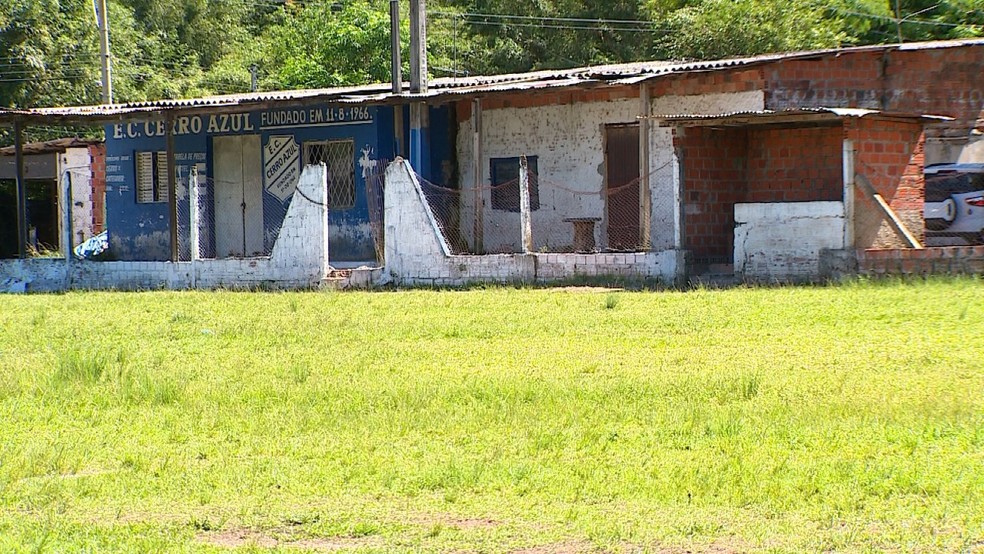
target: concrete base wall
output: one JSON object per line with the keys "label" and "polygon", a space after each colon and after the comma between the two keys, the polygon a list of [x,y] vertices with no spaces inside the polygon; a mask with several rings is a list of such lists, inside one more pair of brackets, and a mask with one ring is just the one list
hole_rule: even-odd
{"label": "concrete base wall", "polygon": [[844,247],[844,208],[842,202],[826,201],[822,202],[799,202],[735,204],[735,274],[751,280],[814,280],[820,277],[820,252],[825,249],[840,249]]}
{"label": "concrete base wall", "polygon": [[919,249],[871,249],[858,251],[858,270],[861,275],[869,276],[912,275],[924,276],[933,274],[944,275],[984,275],[984,246],[964,246],[960,247],[938,247]]}
{"label": "concrete base wall", "polygon": [[292,201],[279,236],[270,257],[237,259],[203,260],[188,262],[106,262],[52,259],[0,260],[0,291],[58,291],[72,289],[117,289],[121,290],[207,288],[253,288],[257,287],[304,288],[318,285],[328,272],[328,225],[326,170],[324,166],[308,166],[304,170],[297,187],[301,194]]}
{"label": "concrete base wall", "polygon": [[450,256],[450,250],[424,198],[420,185],[406,161],[397,159],[386,171],[385,203],[386,276],[397,284],[451,286],[482,282],[524,282],[553,281],[580,276],[616,276],[628,278],[654,279],[669,283],[677,282],[683,268],[682,253],[672,250],[659,252],[592,254],[506,254],[475,256]]}

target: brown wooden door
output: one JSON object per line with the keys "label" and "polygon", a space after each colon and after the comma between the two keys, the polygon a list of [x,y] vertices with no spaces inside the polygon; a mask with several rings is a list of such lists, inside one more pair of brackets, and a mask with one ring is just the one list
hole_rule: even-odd
{"label": "brown wooden door", "polygon": [[639,195],[639,124],[606,125],[605,152],[606,174],[606,195],[608,247],[613,250],[637,250],[640,244],[639,223],[640,200]]}

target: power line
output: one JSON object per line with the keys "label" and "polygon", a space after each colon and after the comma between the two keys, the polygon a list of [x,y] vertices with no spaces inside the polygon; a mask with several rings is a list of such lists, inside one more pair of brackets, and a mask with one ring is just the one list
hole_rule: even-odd
{"label": "power line", "polygon": [[574,18],[566,17],[534,16],[511,14],[492,14],[468,12],[460,12],[432,11],[431,14],[441,16],[491,18],[497,19],[516,20],[557,21],[575,23],[616,24],[629,24],[652,25],[655,21],[645,20],[634,20],[591,18]]}
{"label": "power line", "polygon": [[846,15],[850,15],[880,20],[893,23],[912,24],[947,27],[981,27],[981,24],[962,24],[916,19],[903,18],[897,19],[893,17],[875,14],[860,12],[833,7],[827,9]]}

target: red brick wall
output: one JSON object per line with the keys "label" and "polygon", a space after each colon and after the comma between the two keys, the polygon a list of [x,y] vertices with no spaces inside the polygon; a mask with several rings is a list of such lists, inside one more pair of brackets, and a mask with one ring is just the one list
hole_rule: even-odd
{"label": "red brick wall", "polygon": [[966,136],[969,130],[975,127],[984,129],[984,82],[981,78],[981,69],[984,65],[984,46],[967,46],[912,50],[846,51],[836,55],[830,54],[814,59],[787,60],[769,64],[763,67],[767,109],[781,109],[803,107],[858,107],[905,113],[945,115],[956,118],[956,122],[931,125],[935,135]]}
{"label": "red brick wall", "polygon": [[718,129],[697,127],[687,129],[676,136],[677,147],[682,149],[681,159],[683,172],[685,244],[696,263],[733,263],[734,226],[734,204],[743,200],[746,184],[746,159],[748,143],[748,133],[742,128]]}
{"label": "red brick wall", "polygon": [[963,274],[984,274],[984,246],[965,246],[963,247],[942,247],[919,249],[871,249],[859,252],[858,261],[859,274],[873,276],[896,275]]}
{"label": "red brick wall", "polygon": [[89,145],[89,152],[91,160],[91,170],[92,174],[91,178],[93,215],[93,233],[98,234],[105,230],[105,223],[104,219],[105,207],[105,190],[106,186],[105,175],[105,144]]}
{"label": "red brick wall", "polygon": [[[639,86],[607,86],[586,89],[572,90],[534,91],[534,90],[497,94],[482,99],[482,110],[488,110],[507,108],[527,108],[589,102],[603,102],[622,99],[639,97]],[[457,102],[457,109],[459,122],[467,120],[471,117],[471,102],[467,101]]]}
{"label": "red brick wall", "polygon": [[783,109],[813,107],[856,107],[883,110],[882,101],[886,93],[882,79],[883,52],[847,52],[839,56],[829,55],[811,59],[784,60],[769,64],[763,68],[766,85],[766,106],[770,109]]}
{"label": "red brick wall", "polygon": [[[885,120],[870,118],[852,118],[846,122],[845,135],[854,141],[856,153],[855,160],[855,172],[866,177],[906,224],[910,231],[921,240],[924,236],[923,203],[925,185],[923,175],[925,139],[919,122]],[[855,242],[857,249],[905,247],[905,242],[893,231],[877,206],[857,189],[855,197]]]}
{"label": "red brick wall", "polygon": [[786,127],[750,128],[748,134],[747,188],[742,202],[791,202],[814,201],[840,201],[843,195],[842,148],[843,126],[839,123],[835,125],[808,127]]}
{"label": "red brick wall", "polygon": [[671,95],[690,95],[714,93],[729,93],[762,90],[765,86],[762,68],[722,70],[671,75],[653,82],[651,92],[652,97]]}
{"label": "red brick wall", "polygon": [[823,126],[713,129],[706,127],[689,128],[676,136],[676,146],[681,149],[683,179],[686,246],[696,262],[729,263],[733,262],[734,226],[734,204],[742,202],[778,202],[836,200],[842,199],[842,125]]}

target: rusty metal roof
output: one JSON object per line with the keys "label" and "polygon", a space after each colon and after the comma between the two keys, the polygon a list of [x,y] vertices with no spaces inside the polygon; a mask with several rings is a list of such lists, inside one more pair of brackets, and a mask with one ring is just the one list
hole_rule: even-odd
{"label": "rusty metal roof", "polygon": [[[69,137],[40,142],[25,143],[22,147],[23,155],[31,155],[53,153],[60,153],[70,148],[89,147],[87,146],[104,143],[99,139],[89,139],[74,137]],[[15,148],[11,146],[0,148],[0,156],[11,156],[15,155]]]}
{"label": "rusty metal roof", "polygon": [[0,122],[18,119],[38,119],[75,121],[88,120],[95,122],[147,117],[165,112],[207,111],[212,109],[249,108],[283,102],[356,104],[394,104],[417,100],[441,101],[464,97],[521,91],[577,87],[634,84],[672,74],[727,69],[784,60],[800,59],[867,51],[942,49],[984,44],[984,39],[963,40],[868,46],[774,54],[709,61],[654,61],[582,67],[569,69],[536,71],[531,73],[433,79],[427,92],[394,94],[388,83],[336,88],[293,90],[210,96],[201,98],[149,101],[110,105],[24,109],[0,109]]}
{"label": "rusty metal roof", "polygon": [[911,119],[929,122],[952,121],[950,117],[936,115],[918,114],[855,108],[815,107],[778,110],[739,111],[721,114],[703,115],[684,114],[678,115],[654,115],[647,118],[658,121],[664,126],[687,125],[704,125],[736,126],[782,122],[808,121],[871,117],[887,119]]}

